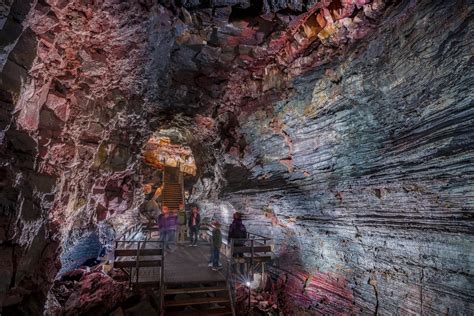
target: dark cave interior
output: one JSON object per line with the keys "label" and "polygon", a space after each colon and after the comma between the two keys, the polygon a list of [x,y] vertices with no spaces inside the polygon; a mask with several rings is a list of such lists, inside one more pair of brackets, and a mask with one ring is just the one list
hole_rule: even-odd
{"label": "dark cave interior", "polygon": [[[473,5],[470,1],[376,0],[182,0],[2,0],[0,8],[0,315],[157,315],[160,311],[149,292],[132,292],[123,273],[108,265],[115,241],[143,223],[155,220],[167,193],[165,170],[176,167],[181,174],[179,200],[198,207],[203,223],[220,222],[226,230],[238,210],[249,232],[271,238],[273,257],[258,278],[265,279],[265,286],[236,290],[235,315],[474,315],[474,206]],[[132,234],[137,240],[145,234]]]}

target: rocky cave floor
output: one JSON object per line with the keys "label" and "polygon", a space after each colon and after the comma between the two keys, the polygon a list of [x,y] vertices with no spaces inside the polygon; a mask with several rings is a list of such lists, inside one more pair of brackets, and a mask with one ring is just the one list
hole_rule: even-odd
{"label": "rocky cave floor", "polygon": [[271,281],[263,292],[252,295],[255,308],[272,309],[283,315],[298,314],[300,309],[311,315],[474,315],[474,142],[473,1],[457,0],[180,0],[2,0],[0,8],[0,315],[127,314],[135,308],[154,308],[146,293],[135,297],[124,288],[121,274],[76,269],[126,230],[142,221],[146,202],[144,184],[160,185],[161,174],[143,162],[143,150],[151,136],[168,131],[175,142],[189,146],[195,161],[195,175],[186,179],[190,202],[199,204],[203,218],[229,225],[234,211],[242,211],[248,230],[272,237],[276,257],[268,271]]}
{"label": "rocky cave floor", "polygon": [[[46,302],[46,315],[106,315],[113,316],[136,315],[146,316],[159,315],[159,306],[156,299],[157,295],[150,289],[146,290],[134,291],[129,287],[127,274],[118,269],[113,269],[107,273],[103,272],[101,266],[91,268],[78,268],[65,273],[53,283],[50,293],[52,299]],[[247,289],[241,286],[236,294],[236,315],[250,315],[254,316],[267,315],[311,315],[312,313],[304,308],[295,308],[284,296],[285,287],[283,278],[275,281],[269,280],[264,288],[253,289],[251,293],[249,310]],[[5,308],[4,313],[9,314],[9,309]]]}

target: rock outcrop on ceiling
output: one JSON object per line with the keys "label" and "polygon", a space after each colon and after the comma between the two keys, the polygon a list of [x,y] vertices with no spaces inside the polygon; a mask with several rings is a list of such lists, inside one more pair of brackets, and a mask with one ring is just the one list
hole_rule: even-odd
{"label": "rock outcrop on ceiling", "polygon": [[[286,286],[289,302],[321,314],[406,314],[468,314],[474,312],[472,265],[473,160],[472,61],[472,5],[467,1],[385,1],[381,0],[267,1],[116,1],[9,0],[0,5],[0,207],[0,299],[8,311],[32,315],[41,313],[48,289],[57,271],[60,251],[105,220],[120,230],[138,220],[138,209],[143,200],[141,150],[151,134],[163,128],[179,129],[192,149],[198,168],[193,199],[208,205],[225,202],[244,212],[250,229],[266,230],[276,239],[279,259],[275,268]],[[218,214],[225,223],[231,214]]]}

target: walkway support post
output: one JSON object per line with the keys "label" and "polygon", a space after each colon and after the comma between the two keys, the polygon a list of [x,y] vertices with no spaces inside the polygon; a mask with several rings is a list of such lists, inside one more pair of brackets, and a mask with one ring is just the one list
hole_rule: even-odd
{"label": "walkway support post", "polygon": [[140,255],[141,241],[138,241],[137,253],[136,260],[136,282],[138,285],[139,279],[139,259]]}
{"label": "walkway support post", "polygon": [[249,279],[253,280],[253,274],[254,256],[254,250],[255,252],[254,245],[254,238],[252,238],[251,241],[251,255],[249,269],[248,268],[249,275]]}
{"label": "walkway support post", "polygon": [[163,314],[164,312],[164,306],[163,308],[164,302],[164,281],[165,283],[164,276],[164,261],[165,257],[164,242],[161,242],[162,256],[162,261],[160,275],[160,313]]}

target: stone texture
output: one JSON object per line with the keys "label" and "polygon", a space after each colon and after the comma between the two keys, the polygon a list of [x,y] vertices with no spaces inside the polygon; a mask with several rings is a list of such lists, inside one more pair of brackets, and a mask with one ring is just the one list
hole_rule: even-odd
{"label": "stone texture", "polygon": [[239,116],[240,131],[247,142],[243,158],[230,159],[226,178],[228,182],[225,198],[236,208],[245,212],[251,230],[264,232],[274,237],[278,246],[278,267],[287,272],[288,294],[318,314],[350,313],[361,314],[452,314],[456,315],[471,314],[474,310],[472,213],[473,209],[473,148],[472,73],[468,71],[472,44],[472,13],[465,2],[404,4],[391,12],[384,25],[363,45],[342,60],[309,72],[292,82],[293,93],[283,101],[272,103],[266,111],[260,110]]}
{"label": "stone texture", "polygon": [[131,295],[126,282],[116,280],[110,276],[100,271],[89,271],[77,269],[64,274],[60,278],[55,281],[51,291],[54,295],[48,296],[48,306],[47,315],[102,315],[107,314],[117,308],[120,304],[128,299]]}
{"label": "stone texture", "polygon": [[[143,200],[142,183],[161,176],[141,163],[141,149],[153,132],[174,127],[192,149],[198,168],[190,200],[201,202],[205,218],[217,217],[228,223],[234,210],[243,210],[249,230],[270,234],[275,240],[278,259],[271,271],[280,292],[285,312],[300,304],[312,314],[473,314],[472,240],[473,178],[472,83],[472,6],[466,1],[236,1],[40,1],[15,1],[0,5],[0,249],[0,300],[8,312],[18,315],[41,315],[49,288],[57,271],[60,254],[67,258],[69,245],[82,245],[85,235],[109,226],[116,236],[138,221]],[[96,284],[112,285],[94,273],[76,285],[86,289],[91,314],[96,306]],[[48,296],[48,313],[59,313],[64,303],[56,292]],[[119,298],[101,292],[109,310],[119,314],[131,307],[111,304]],[[66,304],[73,315],[79,311],[80,294]]]}
{"label": "stone texture", "polygon": [[89,233],[84,233],[82,237],[74,244],[66,245],[66,246],[61,256],[61,260],[62,266],[59,275],[63,272],[70,271],[74,269],[78,268],[88,261],[92,261],[98,257],[101,251],[102,246],[97,235],[93,232]]}

